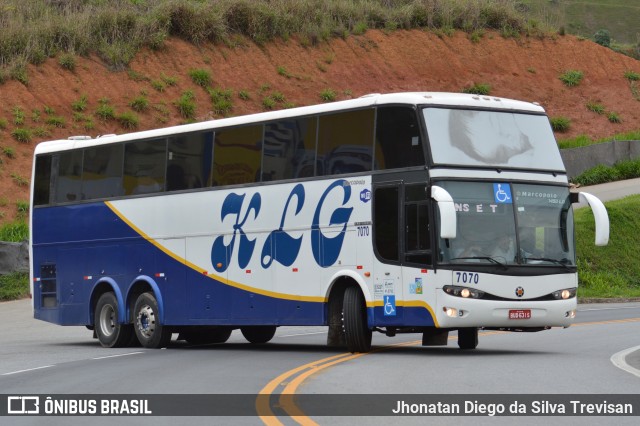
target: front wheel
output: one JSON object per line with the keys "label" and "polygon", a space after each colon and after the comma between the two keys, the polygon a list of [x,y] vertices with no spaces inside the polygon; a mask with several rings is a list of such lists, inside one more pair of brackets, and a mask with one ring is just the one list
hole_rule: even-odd
{"label": "front wheel", "polygon": [[464,350],[473,349],[477,348],[478,342],[478,328],[464,328],[458,330],[458,344],[459,348]]}
{"label": "front wheel", "polygon": [[368,327],[365,300],[363,295],[359,288],[355,287],[349,287],[345,290],[343,302],[343,323],[347,348],[351,353],[360,352],[367,352],[371,350],[372,332]]}
{"label": "front wheel", "polygon": [[152,293],[143,293],[137,299],[134,306],[134,327],[137,338],[143,347],[150,348],[159,348],[166,347],[170,341],[172,336],[171,330],[162,324],[159,317],[159,309],[157,301],[155,297]]}
{"label": "front wheel", "polygon": [[250,326],[246,327],[242,327],[241,332],[248,342],[255,344],[263,344],[268,342],[274,337],[276,330],[276,326]]}
{"label": "front wheel", "polygon": [[131,324],[120,324],[118,321],[120,307],[114,293],[109,292],[101,295],[97,302],[94,314],[94,330],[101,345],[108,348],[121,347],[130,346],[133,335],[133,328]]}

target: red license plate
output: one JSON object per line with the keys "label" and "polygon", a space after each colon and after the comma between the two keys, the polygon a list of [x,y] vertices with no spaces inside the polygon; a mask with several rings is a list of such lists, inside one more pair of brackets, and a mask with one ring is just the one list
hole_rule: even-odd
{"label": "red license plate", "polygon": [[522,319],[530,319],[531,317],[531,310],[509,310],[509,319],[517,319],[515,320]]}

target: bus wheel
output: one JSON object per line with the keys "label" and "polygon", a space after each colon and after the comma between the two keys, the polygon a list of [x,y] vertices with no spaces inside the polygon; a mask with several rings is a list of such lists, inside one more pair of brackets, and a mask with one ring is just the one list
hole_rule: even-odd
{"label": "bus wheel", "polygon": [[367,327],[366,309],[364,297],[359,288],[351,286],[345,289],[343,304],[343,323],[347,348],[351,353],[360,352],[367,352],[371,349],[372,331]]}
{"label": "bus wheel", "polygon": [[118,323],[119,308],[117,299],[112,291],[101,295],[97,302],[94,314],[94,329],[97,337],[101,345],[108,348],[117,347],[122,347],[130,345],[133,334],[133,328],[131,324],[122,324]]}
{"label": "bus wheel", "polygon": [[458,329],[458,344],[459,348],[464,350],[467,349],[475,349],[478,344],[478,328],[464,328],[462,329]]}
{"label": "bus wheel", "polygon": [[274,337],[276,330],[276,326],[250,326],[246,327],[242,327],[241,332],[248,342],[255,344],[263,344],[268,342]]}
{"label": "bus wheel", "polygon": [[184,339],[187,343],[195,345],[205,344],[224,343],[228,340],[232,332],[232,328],[221,328],[219,329],[210,330],[204,331],[197,331],[184,333]]}
{"label": "bus wheel", "polygon": [[134,306],[134,327],[137,338],[143,347],[150,348],[159,348],[166,347],[170,341],[172,336],[171,330],[165,326],[161,324],[159,317],[159,309],[156,299],[152,293],[143,293],[137,299]]}

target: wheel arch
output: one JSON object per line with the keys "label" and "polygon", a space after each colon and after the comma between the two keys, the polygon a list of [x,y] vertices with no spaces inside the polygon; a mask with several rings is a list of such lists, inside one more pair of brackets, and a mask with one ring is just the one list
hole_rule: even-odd
{"label": "wheel arch", "polygon": [[164,305],[161,292],[156,282],[150,277],[142,275],[137,277],[133,280],[127,293],[126,314],[126,318],[131,318],[131,312],[138,297],[145,292],[152,292],[158,304],[158,314],[160,321],[164,322]]}
{"label": "wheel arch", "polygon": [[[359,288],[363,295],[368,308],[371,300],[371,295],[365,282],[360,275],[349,270],[344,270],[338,272],[332,276],[330,283],[326,291],[325,296],[327,302],[325,306],[325,316],[327,324],[331,324],[331,318],[342,314],[342,307],[345,289],[349,287],[355,287]],[[367,308],[367,316],[370,323],[372,319],[372,313]]]}
{"label": "wheel arch", "polygon": [[[98,301],[102,295],[109,292],[113,292],[120,307],[124,306],[124,299],[121,291],[117,283],[111,278],[107,277],[103,277],[95,283],[91,293],[90,302],[90,309],[88,313],[89,317],[88,322],[89,325],[95,326],[94,319],[94,313]],[[122,324],[127,322],[126,319],[127,318],[126,309],[118,309],[118,322]]]}

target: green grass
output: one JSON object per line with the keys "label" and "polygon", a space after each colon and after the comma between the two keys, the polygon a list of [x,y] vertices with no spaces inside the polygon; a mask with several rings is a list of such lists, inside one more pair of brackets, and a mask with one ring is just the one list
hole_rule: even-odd
{"label": "green grass", "polygon": [[146,111],[149,107],[149,102],[147,98],[143,95],[140,95],[133,99],[129,104],[129,105],[133,110],[138,112],[142,112]]}
{"label": "green grass", "polygon": [[1,17],[3,29],[0,39],[0,61],[8,67],[8,76],[28,84],[27,63],[38,64],[48,57],[58,57],[59,64],[67,69],[75,68],[75,58],[96,53],[113,69],[124,69],[141,48],[160,49],[168,37],[177,37],[198,45],[209,42],[237,45],[238,36],[246,37],[259,45],[277,39],[289,40],[296,33],[303,44],[316,45],[331,38],[362,34],[370,29],[395,30],[423,28],[434,30],[440,28],[465,31],[472,34],[484,29],[507,29],[516,34],[540,33],[540,24],[534,22],[518,10],[516,2],[488,0],[355,0],[276,0],[255,2],[244,0],[197,1],[193,0],[95,0],[77,1],[5,0],[2,5]]}
{"label": "green grass", "polygon": [[[29,232],[28,225],[23,221],[16,221],[14,222],[5,224],[0,227],[0,241],[13,242],[20,242],[29,239]],[[27,208],[28,210],[28,203]]]}
{"label": "green grass", "polygon": [[568,70],[559,76],[559,78],[565,85],[569,87],[573,87],[578,86],[581,82],[584,76],[584,72],[577,70]]}
{"label": "green grass", "polygon": [[585,135],[581,135],[574,138],[558,140],[558,145],[560,149],[566,149],[592,145],[600,143],[604,143],[613,141],[618,140],[640,140],[640,130],[626,133],[617,134],[612,137],[603,138],[599,139],[593,139]]}
{"label": "green grass", "polygon": [[27,143],[31,142],[32,138],[32,131],[26,128],[15,128],[11,133],[12,137],[19,142],[23,143]]}
{"label": "green grass", "polygon": [[640,194],[626,198],[606,203],[610,222],[610,234],[609,245],[602,247],[594,246],[594,233],[595,226],[592,212],[587,208],[576,210],[575,215],[576,239],[576,247],[578,263],[579,284],[578,297],[640,297],[640,263],[637,258],[637,254],[640,250],[640,217],[637,213],[640,209]]}
{"label": "green grass", "polygon": [[21,299],[29,296],[30,289],[29,286],[29,273],[15,272],[10,274],[0,276],[0,301],[5,301]]}
{"label": "green grass", "polygon": [[560,117],[550,117],[550,123],[553,130],[557,132],[564,132],[568,130],[569,130],[571,123],[570,119],[566,117],[558,116]]}
{"label": "green grass", "polygon": [[126,111],[120,114],[115,117],[116,119],[124,129],[131,130],[136,129],[139,124],[139,120],[138,116],[134,113],[130,111]]}
{"label": "green grass", "polygon": [[604,105],[594,102],[589,101],[586,105],[587,109],[600,115],[604,114],[606,110],[605,109]]}
{"label": "green grass", "polygon": [[179,112],[182,117],[188,120],[192,120],[195,119],[195,113],[196,109],[195,96],[192,91],[185,91],[178,100],[174,103]]}
{"label": "green grass", "polygon": [[79,99],[73,102],[72,103],[72,110],[77,112],[81,112],[86,110],[88,102],[88,96],[84,93]]}
{"label": "green grass", "polygon": [[489,84],[483,83],[477,83],[472,86],[463,88],[462,92],[464,93],[480,95],[489,95],[491,90],[491,86]]}
{"label": "green grass", "polygon": [[336,100],[337,96],[336,92],[334,90],[330,89],[323,89],[325,90],[321,91],[319,95],[321,100],[324,102],[332,102]]}
{"label": "green grass", "polygon": [[624,73],[624,76],[627,80],[632,81],[639,81],[640,79],[640,73],[639,73],[629,70]]}
{"label": "green grass", "polygon": [[640,159],[619,162],[612,166],[600,165],[587,170],[571,179],[571,182],[585,186],[636,178],[640,178]]}
{"label": "green grass", "polygon": [[206,70],[202,69],[193,69],[189,71],[189,75],[193,82],[198,85],[205,88],[211,85],[212,80],[210,72]]}

